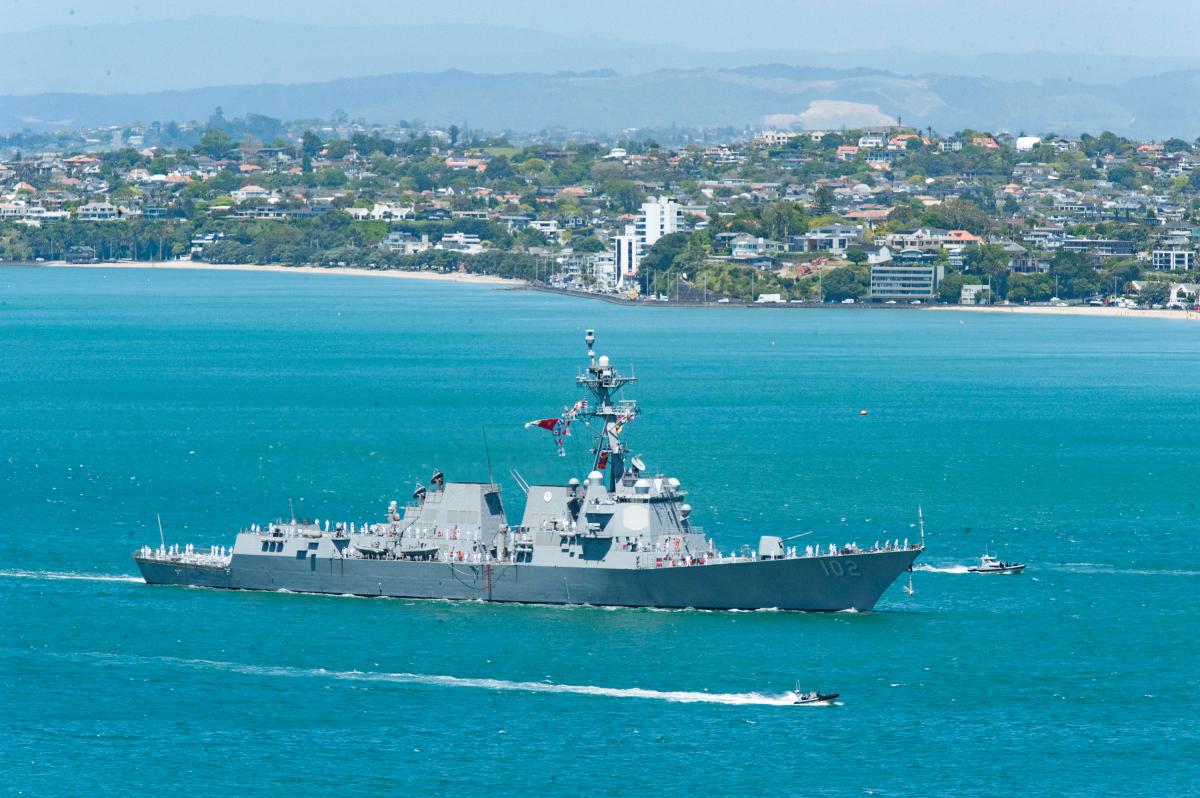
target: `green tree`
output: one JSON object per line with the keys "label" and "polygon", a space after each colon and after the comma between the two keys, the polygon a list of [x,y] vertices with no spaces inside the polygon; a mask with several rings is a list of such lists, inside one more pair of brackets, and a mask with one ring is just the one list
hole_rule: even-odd
{"label": "green tree", "polygon": [[591,235],[575,236],[570,239],[570,245],[573,251],[577,253],[596,253],[603,252],[606,248],[604,244],[595,237]]}
{"label": "green tree", "polygon": [[1139,302],[1145,305],[1161,305],[1166,304],[1170,296],[1170,288],[1167,284],[1162,282],[1153,281],[1143,284],[1138,294]]}
{"label": "green tree", "polygon": [[821,281],[822,290],[826,301],[841,301],[849,298],[860,299],[866,295],[868,284],[862,271],[851,267],[844,267],[831,270],[823,275]]}
{"label": "green tree", "polygon": [[218,160],[226,159],[232,156],[235,149],[229,134],[219,129],[210,127],[206,129],[199,142],[193,150],[197,153]]}
{"label": "green tree", "polygon": [[615,206],[623,212],[632,213],[639,209],[644,196],[632,180],[623,179],[610,182],[605,186],[603,191],[612,201]]}
{"label": "green tree", "polygon": [[510,160],[505,156],[501,155],[491,159],[488,163],[486,171],[486,176],[493,181],[506,180],[514,176],[514,172]]}
{"label": "green tree", "polygon": [[1047,274],[1013,274],[1009,282],[1007,298],[1011,303],[1043,302],[1049,300],[1053,294],[1054,286],[1052,278]]}
{"label": "green tree", "polygon": [[804,233],[807,229],[807,221],[803,212],[796,203],[788,201],[776,201],[763,206],[760,212],[761,226],[763,234],[772,239],[783,240],[789,235],[798,235]]}
{"label": "green tree", "polygon": [[1081,298],[1097,292],[1100,288],[1099,280],[1090,256],[1085,253],[1059,250],[1052,260],[1049,274],[1051,278],[1057,280],[1058,296],[1065,298]]}
{"label": "green tree", "polygon": [[350,142],[339,139],[334,139],[326,142],[325,147],[326,153],[329,158],[335,160],[343,158],[350,152]]}
{"label": "green tree", "polygon": [[1006,296],[1009,271],[1010,254],[1001,245],[985,244],[968,249],[965,255],[965,270],[974,273],[985,276],[994,294],[1002,299]]}
{"label": "green tree", "polygon": [[818,213],[824,215],[831,212],[835,198],[832,189],[825,185],[821,185],[814,194],[814,204]]}
{"label": "green tree", "polygon": [[939,298],[940,302],[955,304],[959,303],[961,298],[961,293],[963,285],[969,282],[968,278],[961,274],[950,274],[941,280],[938,288]]}
{"label": "green tree", "polygon": [[349,182],[344,172],[337,168],[329,167],[320,170],[315,176],[317,185],[324,188],[337,188],[344,187]]}
{"label": "green tree", "polygon": [[929,209],[923,216],[924,223],[941,228],[966,230],[977,235],[983,235],[991,229],[991,218],[976,203],[963,199],[951,199]]}
{"label": "green tree", "polygon": [[640,261],[640,272],[650,280],[659,273],[668,271],[674,263],[676,258],[683,252],[689,241],[689,235],[685,233],[672,233],[659,238]]}
{"label": "green tree", "polygon": [[1107,176],[1109,181],[1127,188],[1136,188],[1139,182],[1137,173],[1130,165],[1119,165],[1107,169]]}
{"label": "green tree", "polygon": [[318,154],[322,148],[323,143],[320,137],[314,131],[308,130],[303,133],[301,140],[301,151],[304,156],[312,157]]}

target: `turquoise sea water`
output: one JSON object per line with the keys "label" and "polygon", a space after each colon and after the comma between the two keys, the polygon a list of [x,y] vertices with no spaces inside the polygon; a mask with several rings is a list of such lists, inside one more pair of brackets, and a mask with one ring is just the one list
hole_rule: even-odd
{"label": "turquoise sea water", "polygon": [[[6,268],[0,271],[0,788],[8,795],[183,794],[256,796],[507,795],[1197,795],[1200,772],[1197,492],[1200,326],[1159,320],[1015,317],[923,312],[632,308],[521,291],[360,277]],[[599,350],[641,377],[631,391],[647,411],[626,432],[650,466],[681,477],[703,526],[728,550],[767,532],[815,530],[822,543],[913,537],[917,504],[923,505],[930,545],[910,598],[895,585],[871,614],[713,613],[500,606],[150,588],[133,577],[132,549],[157,540],[156,512],[170,541],[228,545],[239,525],[288,514],[370,520],[439,466],[453,479],[486,478],[483,431],[512,516],[522,509],[510,468],[535,481],[584,475],[583,456],[556,457],[548,436],[521,426],[573,402],[584,328],[597,328]],[[984,577],[952,572],[991,546],[1004,557],[1032,563],[1023,577]],[[825,709],[774,705],[793,683],[843,694],[843,706]]]}

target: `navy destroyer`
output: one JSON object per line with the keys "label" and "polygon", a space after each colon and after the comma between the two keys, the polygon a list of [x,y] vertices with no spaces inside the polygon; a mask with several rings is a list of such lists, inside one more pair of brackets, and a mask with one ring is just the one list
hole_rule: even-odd
{"label": "navy destroyer", "polygon": [[435,471],[428,485],[420,485],[404,507],[392,501],[383,520],[363,525],[290,519],[240,530],[232,547],[145,546],[133,555],[146,583],[231,589],[500,602],[670,608],[826,611],[869,610],[924,549],[923,544],[896,540],[869,546],[803,544],[802,536],[761,535],[756,549],[722,553],[695,523],[680,480],[648,470],[643,459],[631,455],[621,432],[640,413],[637,402],[616,395],[636,378],[619,373],[605,356],[595,356],[593,331],[586,334],[589,363],[576,382],[589,395],[558,417],[528,423],[552,432],[559,447],[575,419],[597,426],[591,473],[563,484],[530,485],[513,473],[527,499],[521,523],[511,524],[505,514],[498,483],[451,482]]}

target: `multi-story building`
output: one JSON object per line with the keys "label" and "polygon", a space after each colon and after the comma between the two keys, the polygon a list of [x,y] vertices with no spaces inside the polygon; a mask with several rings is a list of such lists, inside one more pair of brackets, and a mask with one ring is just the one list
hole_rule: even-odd
{"label": "multi-story building", "polygon": [[1164,271],[1184,270],[1189,271],[1194,269],[1196,265],[1196,253],[1190,250],[1176,249],[1157,249],[1152,252],[1152,264],[1155,270]]}
{"label": "multi-story building", "polygon": [[1068,237],[1062,241],[1062,249],[1075,252],[1088,252],[1100,256],[1132,256],[1134,252],[1132,241],[1116,239],[1093,239]]}
{"label": "multi-story building", "polygon": [[892,261],[887,263],[872,265],[869,294],[870,300],[889,300],[926,301],[931,300],[936,296],[938,284],[943,276],[943,267],[938,264],[909,263]]}
{"label": "multi-story building", "polygon": [[455,232],[444,235],[438,245],[440,249],[458,252],[466,254],[477,254],[483,251],[482,241],[478,235]]}
{"label": "multi-story building", "polygon": [[789,249],[794,252],[825,252],[835,255],[843,255],[849,247],[858,243],[864,230],[861,226],[833,225],[828,226],[815,228],[802,235],[789,236]]}
{"label": "multi-story building", "polygon": [[679,232],[684,229],[684,216],[682,206],[673,200],[663,197],[652,197],[643,203],[635,225],[635,232],[643,254],[663,236]]}
{"label": "multi-story building", "polygon": [[636,285],[640,262],[639,237],[628,227],[625,235],[613,236],[613,263],[617,289],[626,289]]}
{"label": "multi-story building", "polygon": [[412,255],[427,250],[431,248],[428,234],[423,234],[418,238],[415,234],[402,231],[392,231],[383,242],[383,247],[389,251],[408,255]]}
{"label": "multi-story building", "polygon": [[118,208],[110,203],[106,202],[90,202],[80,206],[76,210],[76,219],[83,221],[106,221],[119,219],[120,213]]}

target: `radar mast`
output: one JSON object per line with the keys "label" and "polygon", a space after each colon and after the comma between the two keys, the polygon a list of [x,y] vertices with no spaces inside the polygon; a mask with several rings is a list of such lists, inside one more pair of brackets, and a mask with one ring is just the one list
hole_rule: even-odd
{"label": "radar mast", "polygon": [[624,458],[626,449],[619,438],[622,427],[640,413],[636,401],[625,399],[619,400],[614,397],[626,384],[636,381],[635,377],[622,375],[611,365],[608,356],[597,357],[594,350],[595,337],[594,330],[588,329],[584,338],[588,349],[589,364],[585,373],[577,376],[577,382],[590,392],[594,400],[582,414],[602,420],[602,429],[598,437],[595,453],[594,470],[604,473],[606,466],[610,468],[608,481],[610,490],[615,490],[616,484],[624,472]]}

